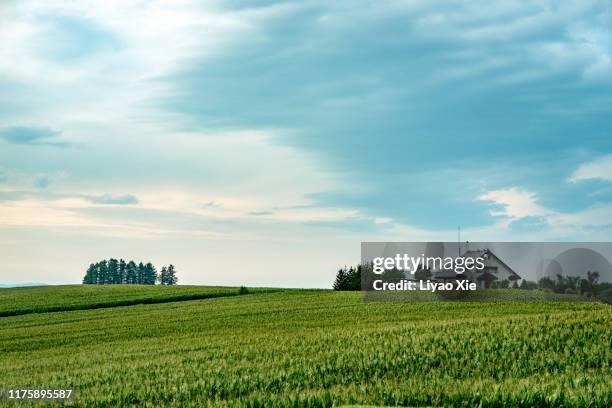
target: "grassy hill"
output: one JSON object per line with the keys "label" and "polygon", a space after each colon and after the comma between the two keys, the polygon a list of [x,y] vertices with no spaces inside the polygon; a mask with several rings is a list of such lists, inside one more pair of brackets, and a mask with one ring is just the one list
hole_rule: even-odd
{"label": "grassy hill", "polygon": [[[362,303],[359,293],[286,290],[276,292],[178,302],[0,317],[0,369],[3,387],[76,387],[76,406],[161,406],[242,406],[246,407],[359,405],[376,406],[571,406],[612,407],[612,306],[593,302],[515,302],[472,302]],[[103,291],[132,290],[134,298],[142,296],[141,287],[99,288],[94,298],[106,296]],[[47,297],[56,300],[53,287],[48,287]],[[90,287],[71,287],[72,294]]]}
{"label": "grassy hill", "polygon": [[[129,285],[65,285],[61,286],[45,286],[12,288],[0,289],[0,317],[27,314],[74,310],[81,310],[141,304],[148,304],[231,296],[239,295],[239,288],[230,287],[178,286]],[[275,291],[275,289],[257,289],[250,289],[251,292],[266,292]]]}

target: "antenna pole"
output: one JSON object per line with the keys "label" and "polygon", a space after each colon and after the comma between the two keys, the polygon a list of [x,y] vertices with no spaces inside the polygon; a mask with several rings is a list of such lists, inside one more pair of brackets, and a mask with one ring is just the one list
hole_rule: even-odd
{"label": "antenna pole", "polygon": [[458,226],[458,234],[457,238],[458,248],[458,255],[460,258],[461,254],[460,243],[461,243],[460,232],[460,226]]}

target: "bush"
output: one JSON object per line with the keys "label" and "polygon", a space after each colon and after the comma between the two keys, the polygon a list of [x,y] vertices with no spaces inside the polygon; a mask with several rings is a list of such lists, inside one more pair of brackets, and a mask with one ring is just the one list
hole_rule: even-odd
{"label": "bush", "polygon": [[249,294],[249,292],[248,288],[244,286],[240,286],[239,293],[239,295],[244,295]]}

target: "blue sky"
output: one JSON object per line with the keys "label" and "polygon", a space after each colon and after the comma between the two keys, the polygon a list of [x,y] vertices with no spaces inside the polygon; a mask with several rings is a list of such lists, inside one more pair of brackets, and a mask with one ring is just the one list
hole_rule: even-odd
{"label": "blue sky", "polygon": [[612,7],[609,1],[544,2],[318,1],[183,1],[53,2],[7,1],[0,5],[0,239],[3,281],[77,282],[88,262],[112,256],[176,263],[183,283],[261,284],[295,286],[328,286],[337,266],[358,262],[361,240],[453,240],[458,224],[470,240],[609,240],[612,233]]}

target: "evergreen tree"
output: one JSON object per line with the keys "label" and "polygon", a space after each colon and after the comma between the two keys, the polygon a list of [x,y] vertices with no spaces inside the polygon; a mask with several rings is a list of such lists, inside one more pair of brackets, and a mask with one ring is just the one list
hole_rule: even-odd
{"label": "evergreen tree", "polygon": [[118,262],[116,259],[112,258],[108,261],[108,269],[109,283],[111,284],[115,284],[120,283],[119,274],[119,269]]}
{"label": "evergreen tree", "polygon": [[346,272],[346,268],[341,268],[337,271],[336,278],[333,285],[333,289],[338,291],[341,290],[345,290],[346,284],[347,275]]}
{"label": "evergreen tree", "polygon": [[336,281],[334,283],[334,290],[352,290],[356,291],[361,289],[361,276],[363,268],[360,264],[356,268],[352,267],[348,268],[345,267],[337,271]]}
{"label": "evergreen tree", "polygon": [[121,259],[110,258],[90,265],[86,271],[85,275],[82,280],[83,284],[140,284],[155,285],[156,281],[164,285],[175,285],[178,281],[173,264],[167,267],[163,267],[158,276],[155,266],[150,262],[145,264],[141,262],[137,265],[134,261],[127,262]]}
{"label": "evergreen tree", "polygon": [[99,276],[98,281],[99,284],[109,284],[110,280],[108,274],[108,264],[106,260],[103,260],[99,262],[98,272]]}
{"label": "evergreen tree", "polygon": [[170,264],[167,269],[167,285],[176,285],[178,281],[178,277],[176,276],[176,272],[174,266]]}
{"label": "evergreen tree", "polygon": [[141,261],[138,265],[137,270],[137,284],[144,284],[145,270],[145,266]]}
{"label": "evergreen tree", "polygon": [[123,284],[127,283],[127,266],[126,262],[122,259],[120,259],[119,264],[119,282],[117,283]]}
{"label": "evergreen tree", "polygon": [[157,273],[154,266],[150,263],[147,263],[144,267],[144,271],[143,284],[152,285],[154,285],[156,281],[157,277]]}
{"label": "evergreen tree", "polygon": [[126,283],[129,284],[137,284],[138,280],[138,268],[134,261],[129,261],[129,262],[126,267],[127,272],[126,273]]}
{"label": "evergreen tree", "polygon": [[164,266],[163,266],[160,271],[158,277],[158,281],[160,285],[165,285],[167,280],[167,268]]}
{"label": "evergreen tree", "polygon": [[96,265],[92,264],[91,263],[89,267],[87,270],[84,278],[83,279],[83,284],[94,284],[95,282],[94,278],[96,267]]}

